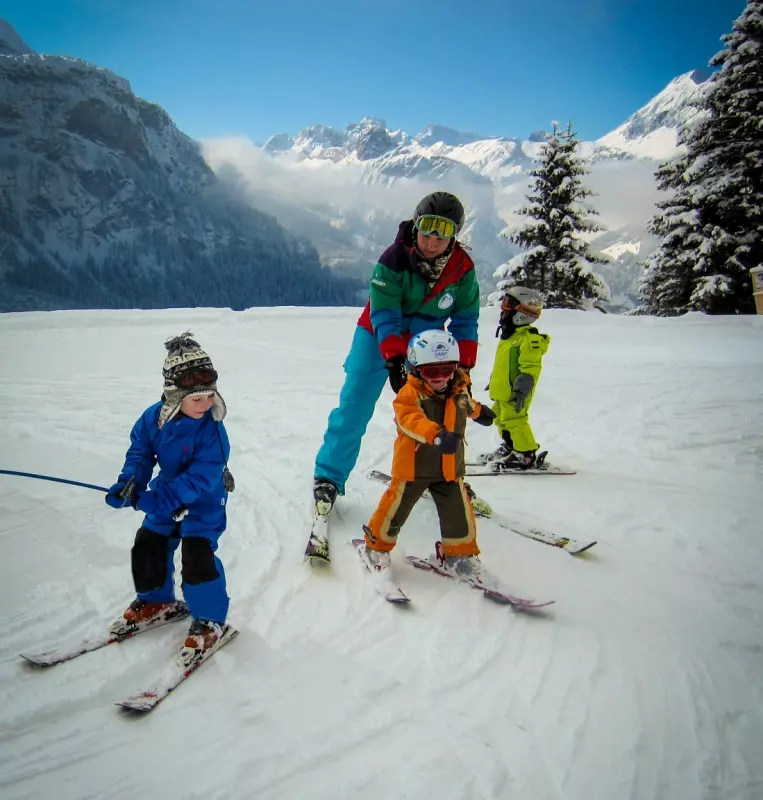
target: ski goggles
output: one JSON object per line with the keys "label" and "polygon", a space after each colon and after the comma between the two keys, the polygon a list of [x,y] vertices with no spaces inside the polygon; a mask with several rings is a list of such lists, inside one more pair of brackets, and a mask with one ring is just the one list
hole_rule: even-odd
{"label": "ski goggles", "polygon": [[428,364],[418,367],[419,373],[424,380],[449,379],[456,371],[458,364],[451,362],[446,363]]}
{"label": "ski goggles", "polygon": [[425,236],[435,235],[439,238],[448,239],[455,237],[458,231],[458,226],[451,220],[441,216],[435,215],[423,215],[414,220],[414,228]]}
{"label": "ski goggles", "polygon": [[190,389],[198,387],[212,387],[216,382],[218,378],[218,373],[213,369],[201,369],[182,373],[175,378],[173,382],[176,387],[182,389]]}
{"label": "ski goggles", "polygon": [[534,302],[517,304],[510,297],[504,297],[501,304],[501,310],[508,312],[516,312],[523,313],[528,316],[537,319],[540,315],[542,310],[537,303]]}

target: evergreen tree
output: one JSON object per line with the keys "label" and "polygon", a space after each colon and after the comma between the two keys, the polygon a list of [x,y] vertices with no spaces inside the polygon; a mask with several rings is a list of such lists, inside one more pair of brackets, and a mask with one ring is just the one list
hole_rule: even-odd
{"label": "evergreen tree", "polygon": [[674,315],[696,310],[711,314],[754,313],[754,307],[749,269],[763,264],[763,0],[748,0],[746,9],[734,23],[733,32],[722,37],[726,48],[712,58],[709,65],[722,67],[711,77],[700,116],[682,133],[687,152],[660,166],[656,174],[659,189],[674,193],[657,206],[662,210],[650,222],[647,229],[662,238],[659,249],[645,262],[646,269],[642,281],[643,312],[661,315]]}
{"label": "evergreen tree", "polygon": [[602,278],[591,270],[591,264],[607,263],[591,251],[587,242],[580,238],[580,234],[604,230],[587,216],[597,214],[583,202],[594,193],[583,185],[581,178],[588,172],[576,152],[578,143],[570,122],[565,131],[560,131],[555,123],[540,150],[537,168],[529,174],[535,179],[532,193],[527,196],[529,204],[517,212],[533,220],[520,230],[505,237],[525,250],[496,272],[499,293],[508,286],[518,284],[541,291],[547,307],[585,308],[597,301],[609,299],[609,290]]}

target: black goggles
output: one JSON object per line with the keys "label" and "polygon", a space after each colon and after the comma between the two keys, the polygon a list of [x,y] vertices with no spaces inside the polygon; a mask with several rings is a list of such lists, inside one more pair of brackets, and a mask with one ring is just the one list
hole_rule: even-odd
{"label": "black goggles", "polygon": [[189,389],[197,387],[210,387],[215,384],[218,378],[218,373],[213,369],[200,369],[182,373],[173,380],[174,385],[178,388],[183,389]]}

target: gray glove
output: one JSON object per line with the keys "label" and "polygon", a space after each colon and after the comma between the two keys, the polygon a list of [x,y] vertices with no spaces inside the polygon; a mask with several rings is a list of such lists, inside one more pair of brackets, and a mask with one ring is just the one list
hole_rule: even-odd
{"label": "gray glove", "polygon": [[523,409],[528,399],[534,388],[535,380],[531,374],[521,373],[515,379],[512,389],[512,393],[508,401],[514,405],[515,412],[519,413]]}

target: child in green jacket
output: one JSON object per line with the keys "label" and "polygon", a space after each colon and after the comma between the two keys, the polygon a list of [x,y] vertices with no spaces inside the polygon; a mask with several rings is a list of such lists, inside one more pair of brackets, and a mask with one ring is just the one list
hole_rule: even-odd
{"label": "child in green jacket", "polygon": [[540,316],[542,309],[542,297],[537,291],[519,286],[509,288],[502,299],[500,322],[500,341],[497,348],[489,386],[490,397],[494,401],[495,423],[503,441],[496,451],[478,456],[479,463],[494,465],[498,469],[530,469],[541,465],[545,452],[538,457],[538,444],[530,427],[528,415],[542,367],[542,359],[550,344],[550,336],[541,333],[532,325]]}

